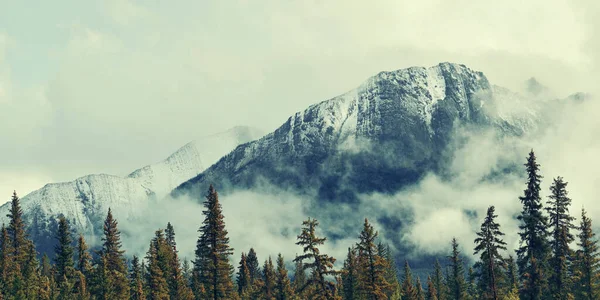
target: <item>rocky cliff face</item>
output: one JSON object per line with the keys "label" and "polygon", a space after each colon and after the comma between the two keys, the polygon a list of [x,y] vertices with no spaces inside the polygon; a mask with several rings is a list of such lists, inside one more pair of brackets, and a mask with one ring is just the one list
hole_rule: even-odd
{"label": "rocky cliff face", "polygon": [[284,188],[291,188],[305,192],[310,189],[318,199],[353,202],[357,192],[392,192],[416,181],[428,171],[441,171],[452,152],[451,143],[455,132],[459,127],[494,128],[501,134],[519,135],[535,128],[539,118],[538,107],[510,91],[491,85],[485,76],[462,65],[443,63],[429,68],[416,67],[377,74],[355,89],[335,98],[322,102],[294,115],[275,131],[258,140],[239,146],[206,171],[178,187],[172,194],[177,195],[202,193],[210,183],[215,183],[225,192],[237,188],[249,188],[266,182]]}

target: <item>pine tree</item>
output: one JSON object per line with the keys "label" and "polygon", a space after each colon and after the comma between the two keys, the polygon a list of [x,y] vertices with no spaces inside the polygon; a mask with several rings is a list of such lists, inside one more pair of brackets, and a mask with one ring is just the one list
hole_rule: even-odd
{"label": "pine tree", "polygon": [[402,284],[402,299],[405,300],[417,300],[417,291],[412,281],[412,274],[408,261],[405,260],[404,268],[404,272]]}
{"label": "pine tree", "polygon": [[67,220],[62,216],[60,216],[58,224],[58,230],[55,237],[58,242],[55,248],[55,268],[56,272],[55,274],[56,278],[55,280],[59,287],[58,296],[59,299],[71,299],[77,297],[73,293],[74,281],[78,278],[74,278],[74,263],[73,258],[74,250],[72,244],[73,241]]}
{"label": "pine tree", "polygon": [[294,260],[295,264],[293,285],[294,290],[297,295],[300,296],[302,295],[302,291],[306,284],[306,275],[304,270],[303,264],[301,260],[298,260],[298,256],[297,254]]}
{"label": "pine tree", "polygon": [[[197,278],[196,281],[199,286],[194,292],[197,299],[228,299],[234,296],[234,289],[232,280],[233,268],[230,264],[228,258],[233,254],[233,250],[229,245],[229,240],[225,226],[221,205],[218,198],[218,193],[211,184],[204,205],[205,209],[203,213],[205,217],[203,224],[199,231],[201,234],[198,240],[195,254],[196,258],[194,262],[194,274]],[[203,293],[201,289],[205,289]]]}
{"label": "pine tree", "polygon": [[104,222],[104,235],[102,239],[102,247],[99,253],[99,258],[96,264],[94,279],[94,286],[95,294],[98,299],[125,299],[129,298],[129,286],[127,278],[127,268],[125,262],[124,252],[121,248],[120,232],[117,227],[118,223],[113,217],[111,209],[109,208],[107,216]]}
{"label": "pine tree", "polygon": [[55,248],[55,261],[57,281],[58,283],[63,278],[67,278],[67,270],[75,268],[74,267],[73,257],[74,251],[72,244],[73,242],[71,235],[68,222],[64,216],[59,217],[58,230],[56,238],[58,242]]}
{"label": "pine tree", "polygon": [[571,292],[572,283],[569,272],[571,269],[571,262],[573,259],[573,254],[569,244],[574,241],[574,235],[569,231],[575,227],[571,222],[575,219],[569,215],[569,208],[571,200],[566,189],[567,184],[562,177],[557,177],[553,182],[550,188],[551,193],[546,209],[549,214],[549,225],[551,229],[552,243],[551,241],[552,255],[550,262],[552,268],[552,272],[548,282],[553,299],[565,300],[572,297]]}
{"label": "pine tree", "polygon": [[477,281],[476,283],[477,276],[473,268],[474,267],[469,267],[468,271],[466,291],[466,299],[476,299],[476,295],[477,296],[481,294],[477,286]]}
{"label": "pine tree", "polygon": [[438,294],[434,284],[430,276],[428,276],[427,281],[427,291],[425,299],[428,300],[438,300],[437,294]]}
{"label": "pine tree", "polygon": [[168,245],[176,252],[177,252],[176,245],[175,237],[175,233],[174,228],[170,222],[168,222],[165,232],[166,240]]}
{"label": "pine tree", "polygon": [[547,217],[543,215],[543,211],[540,194],[540,185],[542,176],[539,173],[539,164],[537,164],[535,155],[532,149],[527,160],[526,167],[528,176],[527,183],[527,187],[524,191],[524,195],[519,198],[523,206],[522,214],[517,217],[521,222],[519,234],[521,245],[517,251],[517,263],[519,267],[519,271],[523,284],[520,292],[522,300],[538,300],[543,298],[543,292],[548,289],[548,279],[549,267],[547,262],[550,257],[549,253],[548,234],[547,230],[548,226],[548,221]]}
{"label": "pine tree", "polygon": [[515,259],[512,255],[509,255],[509,256],[506,262],[506,268],[507,286],[507,290],[510,291],[518,290],[519,287],[518,270]]}
{"label": "pine tree", "polygon": [[78,239],[76,248],[77,254],[77,270],[86,276],[89,276],[91,269],[91,256],[88,251],[88,247],[82,234],[80,234]]}
{"label": "pine tree", "polygon": [[378,234],[370,224],[366,218],[362,230],[359,236],[359,242],[357,243],[358,257],[358,265],[359,273],[358,290],[368,298],[366,299],[380,299],[387,298],[387,294],[391,291],[391,286],[386,280],[386,263],[383,257],[380,256],[378,250],[375,240],[377,238]]}
{"label": "pine tree", "polygon": [[334,276],[340,273],[332,269],[336,259],[325,254],[321,254],[320,250],[317,246],[325,244],[326,238],[320,238],[316,236],[316,229],[319,224],[317,220],[310,218],[303,222],[301,234],[297,236],[298,241],[296,244],[303,247],[304,254],[296,257],[295,261],[300,261],[311,260],[302,266],[303,270],[311,269],[310,275],[305,284],[301,289],[302,291],[309,287],[315,288],[311,299],[336,299],[335,284],[326,280],[325,276],[329,275]]}
{"label": "pine tree", "polygon": [[290,280],[288,276],[288,272],[285,266],[283,255],[279,254],[277,260],[276,280],[275,289],[275,300],[291,300],[294,296],[294,292],[291,286]]}
{"label": "pine tree", "polygon": [[164,238],[159,240],[159,258],[161,262],[160,265],[166,278],[169,289],[169,294],[172,299],[177,299],[181,300],[194,299],[193,291],[189,288],[180,263],[176,246],[175,235],[175,231],[171,223],[168,223]]}
{"label": "pine tree", "polygon": [[451,242],[452,250],[452,254],[448,257],[450,261],[450,271],[447,284],[448,284],[449,298],[452,299],[461,300],[465,299],[466,293],[466,284],[464,276],[464,268],[462,259],[460,256],[460,252],[458,249],[459,246],[457,241],[454,237]]}
{"label": "pine tree", "polygon": [[348,254],[344,264],[342,272],[343,290],[344,299],[351,300],[358,299],[358,271],[358,258],[355,247],[349,247],[348,250]]}
{"label": "pine tree", "polygon": [[434,266],[434,272],[432,280],[433,280],[433,284],[437,293],[435,297],[439,300],[446,300],[446,296],[449,292],[447,289],[441,264],[440,265],[439,260],[436,259]]}
{"label": "pine tree", "polygon": [[25,288],[25,299],[35,299],[39,297],[40,286],[39,283],[40,277],[38,271],[38,266],[37,253],[35,249],[33,242],[29,242],[27,252],[27,258],[23,267],[23,277]]}
{"label": "pine tree", "polygon": [[1,295],[9,296],[12,291],[13,283],[16,274],[15,273],[16,269],[14,260],[12,254],[13,253],[12,246],[12,242],[9,235],[8,231],[4,225],[2,225],[0,240],[0,281]]}
{"label": "pine tree", "polygon": [[147,285],[149,293],[148,294],[148,300],[166,300],[170,299],[169,288],[164,270],[166,267],[166,262],[163,257],[161,257],[163,249],[161,249],[166,243],[162,230],[155,231],[155,236],[152,240],[145,259],[148,261]]}
{"label": "pine tree", "polygon": [[474,250],[474,255],[480,254],[480,261],[475,264],[479,275],[479,288],[483,294],[483,298],[496,300],[500,299],[499,287],[499,283],[503,274],[504,260],[498,250],[506,250],[506,243],[500,238],[505,235],[500,230],[500,225],[495,220],[497,217],[494,206],[490,206],[487,211],[487,214],[482,224],[479,232],[477,232],[477,237],[474,242],[476,246]]}
{"label": "pine tree", "polygon": [[595,234],[592,229],[592,220],[587,216],[586,211],[582,208],[582,215],[580,223],[577,245],[581,248],[577,252],[575,263],[574,262],[577,275],[575,278],[575,293],[576,299],[587,299],[585,300],[598,299],[600,296],[600,260],[598,248],[598,243],[595,238]]}
{"label": "pine tree", "polygon": [[27,253],[27,249],[29,241],[27,238],[26,230],[26,226],[23,219],[23,212],[20,205],[20,200],[15,191],[13,194],[11,201],[11,206],[9,212],[7,215],[10,221],[7,230],[12,243],[12,254],[14,262],[18,266],[22,266],[26,259]]}
{"label": "pine tree", "polygon": [[249,272],[250,280],[250,284],[253,284],[254,280],[255,279],[260,277],[261,271],[259,266],[259,262],[255,251],[252,247],[248,252],[247,259],[247,264]]}
{"label": "pine tree", "polygon": [[423,289],[422,284],[419,277],[418,276],[416,282],[415,286],[416,298],[418,300],[425,300],[425,293]]}
{"label": "pine tree", "polygon": [[138,257],[134,255],[132,259],[131,266],[130,277],[129,275],[130,283],[130,300],[145,300],[146,298],[144,292],[142,272],[140,263]]}
{"label": "pine tree", "polygon": [[378,246],[378,250],[379,256],[384,257],[385,269],[385,280],[390,284],[390,288],[386,294],[389,300],[399,300],[401,297],[401,288],[400,284],[398,280],[398,274],[395,261],[393,258],[389,245],[384,246],[381,242]]}
{"label": "pine tree", "polygon": [[248,291],[250,283],[250,276],[248,267],[247,263],[247,259],[245,253],[242,252],[241,257],[238,268],[238,272],[236,280],[236,282],[238,290],[238,294],[242,297],[246,296],[248,293]]}
{"label": "pine tree", "polygon": [[275,291],[275,284],[276,282],[274,266],[272,262],[270,255],[268,259],[269,260],[265,260],[263,268],[263,272],[262,277],[264,283],[262,293],[263,299],[270,300],[274,299]]}

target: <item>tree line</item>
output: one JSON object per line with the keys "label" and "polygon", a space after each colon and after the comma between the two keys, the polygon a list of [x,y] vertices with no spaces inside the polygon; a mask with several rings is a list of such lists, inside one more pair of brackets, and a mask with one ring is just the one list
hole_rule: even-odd
{"label": "tree line", "polygon": [[232,252],[217,191],[210,185],[204,204],[203,216],[193,260],[181,259],[178,254],[174,228],[169,222],[165,228],[156,230],[144,258],[135,256],[128,260],[122,247],[118,224],[109,208],[103,227],[102,243],[98,250],[91,251],[82,235],[74,236],[65,217],[59,217],[53,261],[45,253],[40,262],[33,242],[28,237],[19,198],[14,192],[11,200],[8,225],[0,229],[0,299],[126,299],[139,300],[262,299],[273,300],[296,299],[367,299],[441,300],[518,299],[536,300],[557,299],[600,299],[598,247],[591,220],[583,209],[579,225],[569,213],[570,201],[565,180],[559,176],[553,180],[545,206],[540,195],[541,176],[535,154],[531,151],[525,165],[527,173],[526,187],[520,199],[523,209],[518,217],[520,244],[515,257],[508,252],[494,206],[489,207],[474,241],[473,254],[479,257],[470,268],[465,262],[457,240],[452,238],[444,268],[439,260],[435,261],[432,272],[423,285],[421,278],[413,276],[408,260],[404,262],[403,270],[398,272],[391,248],[378,239],[378,233],[366,218],[356,243],[349,248],[341,269],[335,270],[336,259],[321,250],[327,238],[317,235],[319,221],[311,218],[303,222],[296,243],[303,251],[290,262],[294,269],[288,274],[285,258],[280,254],[275,258],[269,257],[261,264],[254,249],[242,253],[236,269],[231,262]]}

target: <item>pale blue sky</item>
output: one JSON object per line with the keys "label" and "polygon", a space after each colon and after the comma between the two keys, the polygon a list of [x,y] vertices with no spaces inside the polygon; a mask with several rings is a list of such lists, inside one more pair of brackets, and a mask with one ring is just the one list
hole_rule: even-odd
{"label": "pale blue sky", "polygon": [[486,74],[494,83],[518,89],[522,81],[533,75],[561,95],[594,88],[598,67],[598,23],[592,19],[599,11],[594,1],[444,1],[440,0],[412,1],[385,0],[373,1],[264,0],[146,1],[111,0],[107,1],[22,1],[0,0],[0,140],[0,197],[8,196],[14,187],[24,194],[50,181],[66,181],[90,173],[125,174],[140,166],[160,160],[188,141],[238,125],[249,125],[271,131],[293,113],[309,105],[345,92],[379,71],[397,69],[416,65],[427,66],[443,61],[463,63]]}

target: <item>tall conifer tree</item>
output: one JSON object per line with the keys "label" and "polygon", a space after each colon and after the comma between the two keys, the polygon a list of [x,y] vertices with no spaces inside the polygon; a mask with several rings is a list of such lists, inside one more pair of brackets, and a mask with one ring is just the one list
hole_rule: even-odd
{"label": "tall conifer tree", "polygon": [[504,260],[498,250],[506,250],[506,243],[500,238],[505,235],[500,230],[500,226],[495,220],[497,217],[494,206],[489,206],[488,211],[474,242],[476,246],[474,250],[474,255],[480,254],[480,261],[476,263],[479,276],[479,288],[483,294],[483,298],[496,300],[500,299],[499,284],[503,276],[503,272]]}
{"label": "tall conifer tree", "polygon": [[549,214],[549,223],[552,239],[551,243],[552,253],[552,257],[550,261],[552,268],[552,272],[549,281],[550,291],[553,299],[562,300],[567,300],[572,298],[572,281],[569,273],[571,269],[571,263],[573,259],[573,254],[569,244],[574,241],[574,235],[569,231],[575,227],[571,222],[575,219],[569,215],[569,208],[571,201],[566,190],[567,184],[562,177],[557,177],[553,182],[550,188],[551,193],[546,208]]}
{"label": "tall conifer tree", "polygon": [[542,177],[539,173],[539,165],[536,161],[535,155],[533,149],[529,154],[526,165],[527,175],[527,185],[524,191],[524,195],[519,198],[524,208],[518,218],[521,222],[519,235],[521,245],[517,251],[517,262],[521,279],[523,283],[520,292],[521,300],[538,300],[543,299],[543,294],[548,288],[548,277],[549,271],[548,260],[550,256],[548,240],[548,219],[543,213],[543,209],[540,194],[540,185]]}
{"label": "tall conifer tree", "polygon": [[590,300],[600,298],[600,255],[597,241],[595,238],[595,234],[592,229],[592,220],[587,216],[586,212],[583,208],[582,211],[577,244],[581,249],[577,251],[575,265],[576,274],[575,279],[575,287],[574,285],[576,299],[581,299]]}
{"label": "tall conifer tree", "polygon": [[[297,236],[298,241],[296,244],[303,247],[304,254],[296,257],[295,261],[303,262],[303,270],[311,269],[309,278],[301,289],[302,291],[310,287],[314,288],[313,295],[308,295],[313,299],[336,299],[336,285],[330,281],[326,280],[326,276],[334,276],[340,273],[332,269],[336,259],[326,254],[321,254],[319,246],[324,244],[326,238],[317,237],[316,230],[319,224],[317,220],[309,218],[308,220],[303,221],[301,234]],[[305,260],[310,260],[306,263],[304,263]]]}
{"label": "tall conifer tree", "polygon": [[402,284],[402,299],[405,300],[417,300],[417,291],[414,284],[412,280],[412,272],[409,265],[408,261],[405,260],[404,268],[404,272]]}
{"label": "tall conifer tree", "polygon": [[387,298],[387,294],[391,291],[391,286],[386,280],[386,268],[387,266],[384,258],[379,255],[378,247],[375,243],[378,234],[366,218],[362,230],[359,236],[359,242],[357,242],[359,275],[358,290],[369,299],[378,299]]}
{"label": "tall conifer tree", "polygon": [[448,290],[450,299],[461,300],[465,299],[466,295],[466,284],[464,276],[464,268],[463,261],[460,255],[459,246],[456,238],[453,238],[451,243],[452,249],[452,254],[448,257],[450,261],[450,272],[448,278]]}
{"label": "tall conifer tree", "polygon": [[224,217],[222,213],[222,208],[218,198],[218,194],[214,187],[210,185],[204,204],[205,210],[202,212],[205,218],[199,232],[201,233],[197,243],[195,254],[196,258],[194,261],[194,274],[196,277],[197,286],[194,292],[196,299],[229,299],[234,297],[234,290],[232,278],[233,272],[233,267],[229,262],[229,256],[233,255],[233,250],[229,245],[228,231],[225,228]]}
{"label": "tall conifer tree", "polygon": [[290,300],[294,296],[294,292],[291,286],[291,284],[285,264],[283,256],[279,253],[277,260],[276,280],[275,287],[275,300]]}

